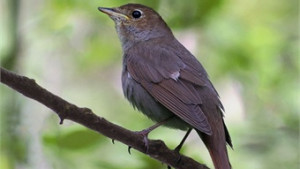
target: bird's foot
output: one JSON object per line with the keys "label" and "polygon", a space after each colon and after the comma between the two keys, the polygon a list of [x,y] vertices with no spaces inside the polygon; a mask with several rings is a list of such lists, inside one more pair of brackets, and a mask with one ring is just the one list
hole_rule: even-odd
{"label": "bird's foot", "polygon": [[[180,163],[181,159],[180,150],[182,146],[183,145],[178,145],[174,150],[174,152],[178,154],[178,158],[176,160],[176,164]],[[168,165],[167,167],[168,169],[172,169],[172,167]]]}
{"label": "bird's foot", "polygon": [[149,129],[145,129],[141,131],[137,131],[134,133],[141,135],[143,137],[143,141],[146,148],[146,153],[148,153],[149,149],[149,144],[148,135],[152,130],[148,128]]}
{"label": "bird's foot", "polygon": [[181,157],[180,150],[182,146],[180,145],[179,145],[174,149],[174,153],[175,151],[178,155],[177,162],[176,160],[177,165],[181,160]]}
{"label": "bird's foot", "polygon": [[180,163],[181,159],[180,151],[185,141],[189,135],[192,129],[191,127],[189,130],[188,128],[188,130],[184,137],[180,143],[174,150],[174,152],[178,154],[178,158],[176,159],[177,161],[176,162],[177,164]]}
{"label": "bird's foot", "polygon": [[148,154],[149,149],[149,145],[148,134],[152,131],[158,127],[162,125],[174,117],[175,116],[172,116],[162,121],[157,123],[150,127],[141,131],[139,131],[135,132],[135,133],[143,136],[143,140],[146,148],[146,153]]}

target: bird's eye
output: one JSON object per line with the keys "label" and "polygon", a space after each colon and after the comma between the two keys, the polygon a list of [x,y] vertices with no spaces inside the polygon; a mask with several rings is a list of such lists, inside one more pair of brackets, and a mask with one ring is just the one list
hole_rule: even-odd
{"label": "bird's eye", "polygon": [[140,11],[136,10],[132,12],[132,16],[135,18],[140,18],[142,14],[141,13]]}

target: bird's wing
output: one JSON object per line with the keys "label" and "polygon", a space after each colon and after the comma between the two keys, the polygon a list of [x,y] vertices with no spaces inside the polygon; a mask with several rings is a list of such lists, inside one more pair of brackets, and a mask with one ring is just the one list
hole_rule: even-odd
{"label": "bird's wing", "polygon": [[205,87],[207,83],[206,79],[198,72],[183,62],[180,57],[176,56],[175,54],[164,48],[156,46],[150,50],[146,48],[135,50],[135,54],[128,53],[125,60],[128,71],[134,80],[141,84],[155,99],[183,120],[195,128],[207,134],[212,134],[211,127],[206,117],[201,108],[202,100],[200,95],[196,88]]}

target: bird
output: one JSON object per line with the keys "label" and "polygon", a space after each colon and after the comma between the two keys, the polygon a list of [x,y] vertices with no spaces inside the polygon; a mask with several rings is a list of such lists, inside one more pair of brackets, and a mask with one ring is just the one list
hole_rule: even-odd
{"label": "bird", "polygon": [[[108,15],[114,21],[116,30],[122,47],[123,55],[123,64],[121,77],[123,92],[128,101],[136,108],[151,119],[157,123],[153,126],[140,132],[145,136],[146,143],[148,133],[157,127],[162,125],[173,128],[187,131],[186,138],[192,129],[196,130],[209,152],[213,162],[215,169],[229,169],[231,168],[226,145],[232,146],[231,139],[227,128],[224,122],[224,108],[217,92],[209,78],[208,74],[202,65],[191,52],[190,52],[177,40],[169,27],[159,14],[151,8],[140,4],[134,4],[130,3],[117,7],[110,8],[104,7],[98,7],[98,10]],[[182,144],[180,144],[179,149],[181,148]]]}

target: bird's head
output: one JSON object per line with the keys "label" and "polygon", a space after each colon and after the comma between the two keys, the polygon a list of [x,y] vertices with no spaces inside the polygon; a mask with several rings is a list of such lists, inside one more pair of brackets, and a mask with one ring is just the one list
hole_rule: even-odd
{"label": "bird's head", "polygon": [[167,25],[163,20],[159,14],[152,9],[143,5],[137,4],[127,4],[122,6],[114,8],[109,8],[99,7],[98,9],[102,12],[107,14],[115,23],[117,32],[122,43],[123,47],[129,42],[131,44],[136,43],[142,41],[146,41],[150,39],[155,38],[162,37],[167,35],[171,35],[173,36],[171,31]]}

